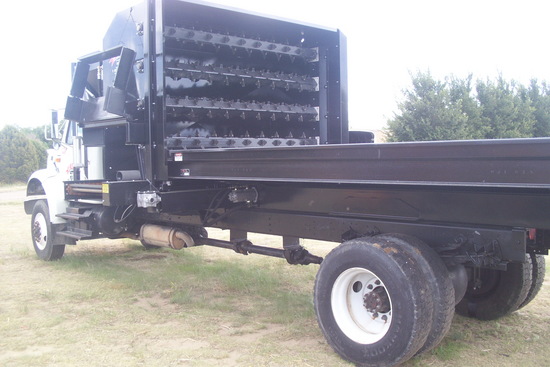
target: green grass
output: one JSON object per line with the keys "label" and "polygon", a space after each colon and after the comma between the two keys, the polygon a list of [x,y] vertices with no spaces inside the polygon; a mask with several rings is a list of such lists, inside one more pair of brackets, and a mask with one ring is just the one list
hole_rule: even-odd
{"label": "green grass", "polygon": [[448,361],[455,360],[460,357],[462,351],[468,348],[468,344],[460,341],[456,341],[451,339],[452,340],[447,340],[442,343],[434,349],[431,353],[436,356],[439,360],[444,361]]}
{"label": "green grass", "polygon": [[[221,260],[213,262],[205,259],[191,249],[181,252],[160,249],[144,253],[140,246],[129,245],[128,250],[117,256],[89,253],[67,254],[62,261],[54,262],[53,266],[61,271],[76,272],[87,275],[104,287],[110,296],[117,292],[122,297],[126,297],[130,294],[145,296],[153,294],[160,294],[172,303],[189,308],[196,312],[233,312],[243,317],[253,317],[277,324],[290,324],[305,317],[314,317],[312,306],[311,283],[307,283],[308,287],[300,291],[293,289],[291,277],[274,273],[275,269],[268,267],[257,267],[239,261]],[[98,296],[96,291],[83,291],[72,295],[73,299],[82,300],[91,299]]]}

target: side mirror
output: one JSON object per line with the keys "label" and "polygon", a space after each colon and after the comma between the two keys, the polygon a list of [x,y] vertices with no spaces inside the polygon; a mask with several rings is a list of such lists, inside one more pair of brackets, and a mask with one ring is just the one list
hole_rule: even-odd
{"label": "side mirror", "polygon": [[58,116],[58,112],[54,110],[52,110],[52,116],[51,121],[49,127],[47,124],[44,128],[44,136],[47,141],[52,141],[55,145],[59,143],[60,143],[59,128]]}

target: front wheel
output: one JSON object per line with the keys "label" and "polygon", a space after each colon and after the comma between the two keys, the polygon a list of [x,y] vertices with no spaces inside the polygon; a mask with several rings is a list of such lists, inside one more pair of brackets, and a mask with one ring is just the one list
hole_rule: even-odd
{"label": "front wheel", "polygon": [[328,342],[343,358],[363,366],[397,365],[412,357],[426,342],[431,326],[434,308],[432,291],[422,270],[414,258],[397,243],[388,239],[361,238],[345,242],[329,253],[321,265],[316,278],[314,298],[318,322]]}
{"label": "front wheel", "polygon": [[31,221],[31,233],[34,249],[39,258],[46,261],[51,261],[60,259],[64,255],[65,245],[54,245],[54,237],[53,228],[50,220],[48,206],[45,201],[39,200],[34,206]]}

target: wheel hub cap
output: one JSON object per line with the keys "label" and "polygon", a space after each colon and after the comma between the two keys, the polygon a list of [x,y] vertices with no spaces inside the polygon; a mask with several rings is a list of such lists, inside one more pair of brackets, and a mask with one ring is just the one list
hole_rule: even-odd
{"label": "wheel hub cap", "polygon": [[383,287],[377,287],[371,292],[365,294],[363,298],[364,302],[364,306],[369,313],[377,314],[380,313],[386,313],[390,311],[391,307],[389,300],[388,294]]}
{"label": "wheel hub cap", "polygon": [[35,240],[37,242],[41,240],[41,230],[40,226],[38,222],[35,222],[33,226],[33,236]]}
{"label": "wheel hub cap", "polygon": [[46,248],[47,244],[47,226],[45,216],[41,213],[39,213],[35,216],[33,224],[32,231],[33,240],[37,248],[42,251]]}

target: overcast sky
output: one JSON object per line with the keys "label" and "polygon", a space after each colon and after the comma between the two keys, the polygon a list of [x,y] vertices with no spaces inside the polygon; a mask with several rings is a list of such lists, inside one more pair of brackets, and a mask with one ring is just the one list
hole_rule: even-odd
{"label": "overcast sky", "polygon": [[[214,2],[261,13],[341,29],[348,38],[349,106],[351,128],[364,130],[381,129],[396,110],[396,102],[402,97],[401,90],[410,85],[409,72],[430,70],[437,79],[452,74],[462,78],[472,72],[475,78],[493,78],[500,72],[506,78],[528,83],[529,79],[550,80],[550,49],[548,45],[550,3],[544,0],[501,1],[485,0],[470,1],[402,0],[369,1],[347,0],[330,1],[308,0],[214,0]],[[0,127],[10,123],[30,127],[49,122],[51,108],[63,108],[70,86],[70,64],[79,57],[100,49],[103,36],[116,12],[139,2],[134,0],[100,0],[86,1],[74,0],[24,1],[8,0],[5,4],[0,29],[2,56],[0,60],[2,79],[0,90],[2,112]]]}

